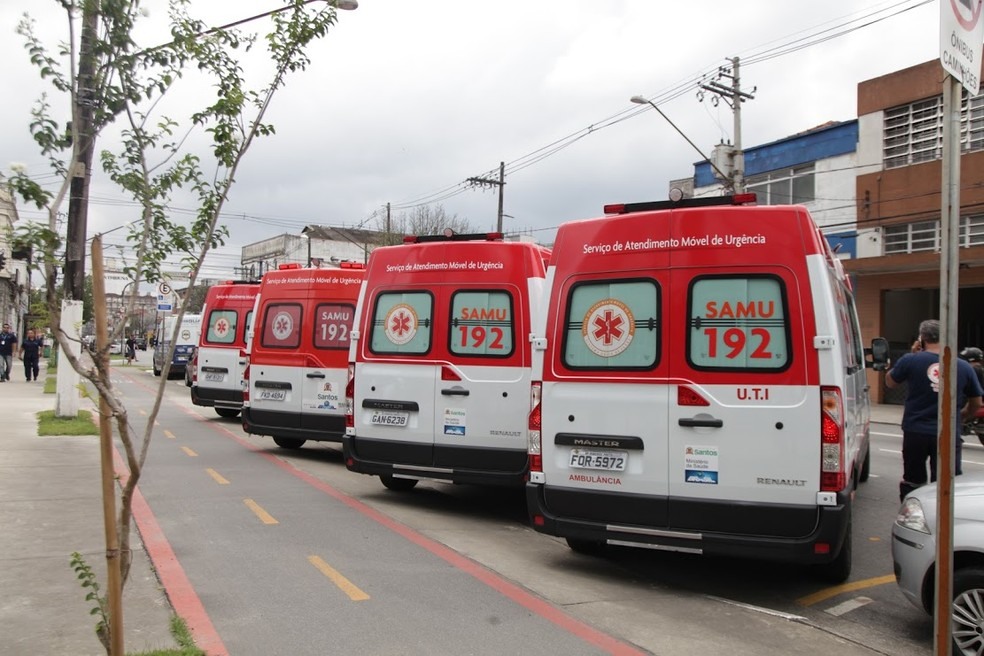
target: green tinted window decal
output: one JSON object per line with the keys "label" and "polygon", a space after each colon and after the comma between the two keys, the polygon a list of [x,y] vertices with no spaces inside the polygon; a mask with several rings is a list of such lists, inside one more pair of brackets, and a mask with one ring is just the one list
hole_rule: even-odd
{"label": "green tinted window decal", "polygon": [[659,291],[654,281],[608,281],[578,285],[571,294],[565,327],[564,364],[570,368],[625,369],[651,368],[656,365],[658,354],[658,319]]}
{"label": "green tinted window decal", "polygon": [[374,313],[370,349],[375,353],[423,354],[430,350],[433,301],[431,295],[425,292],[385,293],[378,297]]}
{"label": "green tinted window decal", "polygon": [[237,312],[234,310],[216,310],[209,313],[209,318],[206,337],[206,342],[221,344],[229,344],[235,342],[237,333]]}
{"label": "green tinted window decal", "polygon": [[461,355],[502,357],[510,355],[513,350],[514,332],[511,297],[506,291],[469,291],[456,293],[452,300],[450,343],[450,352]]}
{"label": "green tinted window decal", "polygon": [[788,329],[784,306],[783,286],[779,279],[768,277],[729,277],[725,278],[702,278],[693,282],[690,296],[689,359],[694,367],[706,369],[756,369],[777,370],[785,368],[789,362],[787,337]]}

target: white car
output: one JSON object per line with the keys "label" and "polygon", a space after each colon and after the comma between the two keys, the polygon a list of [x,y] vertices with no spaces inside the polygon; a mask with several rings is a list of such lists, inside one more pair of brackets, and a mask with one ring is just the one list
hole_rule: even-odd
{"label": "white car", "polygon": [[[952,584],[954,599],[950,610],[954,654],[984,654],[984,474],[966,474],[956,478],[954,489],[953,544],[954,574]],[[910,602],[929,614],[933,614],[935,581],[937,485],[931,484],[914,490],[904,499],[893,527],[892,551],[895,575],[900,589]]]}

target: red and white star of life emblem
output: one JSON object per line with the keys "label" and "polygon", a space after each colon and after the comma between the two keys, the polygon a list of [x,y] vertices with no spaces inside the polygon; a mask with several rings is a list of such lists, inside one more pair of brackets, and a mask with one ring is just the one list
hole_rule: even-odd
{"label": "red and white star of life emblem", "polygon": [[621,353],[628,347],[632,340],[635,328],[633,315],[627,305],[615,299],[609,298],[595,303],[587,312],[582,323],[582,336],[588,348],[594,353],[602,357],[612,357]]}
{"label": "red and white star of life emblem", "polygon": [[403,345],[411,341],[416,334],[418,326],[418,317],[414,309],[406,304],[398,304],[389,310],[385,318],[385,333],[389,341],[397,345]]}

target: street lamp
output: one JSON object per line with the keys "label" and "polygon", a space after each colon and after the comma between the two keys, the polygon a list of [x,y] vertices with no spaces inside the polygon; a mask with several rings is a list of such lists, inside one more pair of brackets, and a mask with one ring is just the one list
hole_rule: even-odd
{"label": "street lamp", "polygon": [[707,161],[714,170],[723,180],[730,181],[732,180],[731,176],[727,175],[719,169],[712,159],[705,155],[700,149],[680,128],[675,125],[657,105],[650,100],[640,95],[635,95],[630,98],[630,102],[637,104],[648,104],[660,114],[703,158]]}

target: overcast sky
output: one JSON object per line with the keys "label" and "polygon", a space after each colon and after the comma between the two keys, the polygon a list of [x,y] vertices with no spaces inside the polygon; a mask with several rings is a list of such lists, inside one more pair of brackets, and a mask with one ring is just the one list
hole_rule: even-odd
{"label": "overcast sky", "polygon": [[[387,202],[395,215],[419,203],[438,200],[447,212],[467,218],[478,230],[495,228],[498,192],[462,185],[470,177],[498,176],[499,161],[506,162],[505,231],[527,232],[548,243],[560,222],[599,215],[605,203],[665,199],[669,180],[690,176],[700,156],[657,112],[628,102],[637,93],[656,100],[668,118],[706,153],[734,136],[731,108],[697,98],[697,80],[739,56],[742,89],[755,95],[742,106],[742,142],[747,147],[780,139],[827,122],[856,119],[856,84],[939,56],[938,0],[828,0],[824,2],[762,0],[687,2],[660,0],[361,0],[358,10],[339,13],[338,25],[312,49],[313,65],[290,80],[268,116],[278,132],[252,148],[233,188],[224,221],[233,232],[227,246],[209,258],[206,276],[231,276],[243,245],[312,224],[375,228]],[[28,132],[31,106],[45,90],[56,109],[66,105],[39,77],[13,28],[23,12],[31,13],[52,46],[66,37],[65,20],[56,0],[0,0],[0,23],[8,33],[0,42],[7,92],[0,113],[5,169],[17,162],[38,176],[49,172]],[[135,206],[119,202],[120,196],[99,170],[95,173],[88,226],[90,235],[138,218]],[[282,6],[281,0],[192,0],[190,12],[210,25],[225,24]],[[167,12],[164,0],[147,0],[141,45],[151,48],[167,38]],[[200,90],[178,88],[171,114],[187,123],[177,109],[201,104]],[[45,220],[41,213],[21,203],[20,220]],[[242,29],[263,34],[270,23],[258,19]],[[97,145],[100,149],[114,146],[111,128]],[[119,230],[106,241],[123,241]]]}

